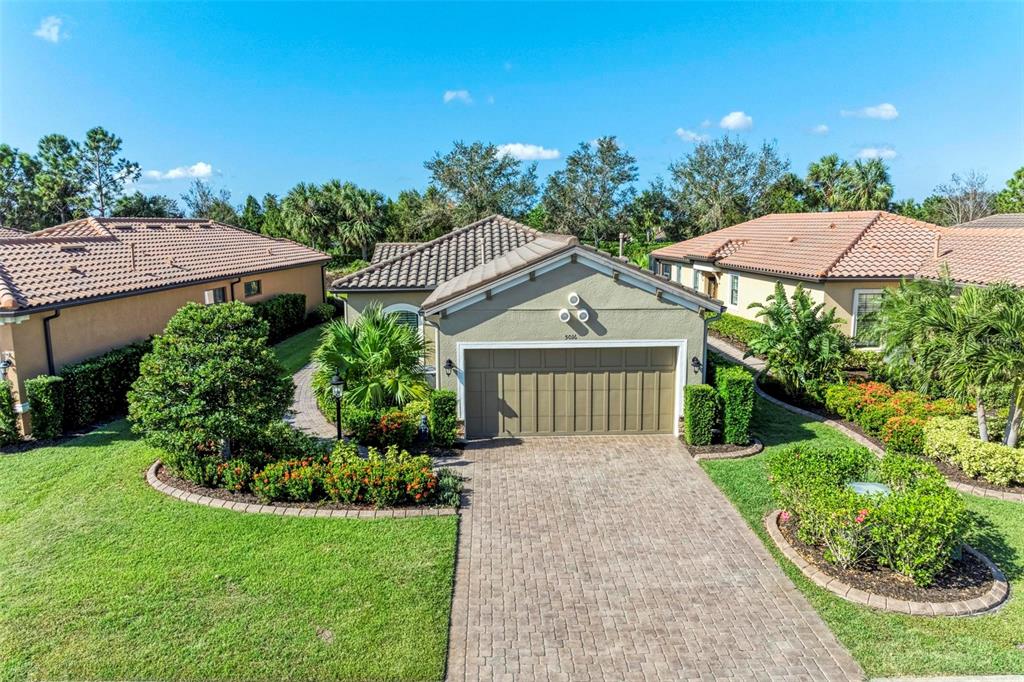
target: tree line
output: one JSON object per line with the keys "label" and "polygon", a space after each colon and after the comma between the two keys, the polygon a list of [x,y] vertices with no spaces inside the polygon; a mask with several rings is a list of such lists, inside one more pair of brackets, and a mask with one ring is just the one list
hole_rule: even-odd
{"label": "tree line", "polygon": [[687,154],[667,167],[667,179],[659,177],[641,189],[637,161],[612,135],[581,143],[566,157],[564,166],[540,183],[536,163],[522,162],[490,143],[456,141],[448,152],[437,153],[423,164],[431,177],[425,189],[405,189],[392,199],[378,191],[333,179],[321,184],[300,182],[282,197],[270,193],[235,204],[229,192],[196,178],[181,199],[129,190],[140,175],[140,165],[121,156],[122,139],[99,127],[88,131],[82,143],[57,134],[42,138],[34,155],[0,143],[0,225],[31,231],[88,215],[207,218],[236,225],[274,237],[289,237],[318,248],[365,258],[376,241],[420,241],[434,238],[488,214],[502,213],[542,230],[571,234],[596,243],[626,231],[637,242],[649,242],[658,237],[682,240],[769,213],[854,210],[888,210],[946,226],[997,212],[1024,211],[1024,168],[1019,169],[1000,193],[987,190],[985,177],[977,173],[957,174],[920,203],[910,199],[896,202],[888,166],[880,159],[846,161],[833,153],[811,163],[802,177],[794,172],[773,141],[754,146],[731,136],[700,142]]}

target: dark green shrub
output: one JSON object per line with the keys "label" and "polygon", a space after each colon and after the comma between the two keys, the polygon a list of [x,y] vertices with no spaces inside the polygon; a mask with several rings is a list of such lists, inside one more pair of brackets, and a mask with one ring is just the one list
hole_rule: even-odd
{"label": "dark green shrub", "polygon": [[899,454],[892,452],[887,452],[881,461],[880,468],[881,478],[887,482],[893,489],[902,489],[921,480],[932,480],[942,482],[944,478],[939,470],[932,464],[916,456]]}
{"label": "dark green shrub", "polygon": [[459,507],[461,502],[461,493],[463,488],[464,478],[448,468],[443,468],[437,471],[437,487],[436,502],[439,506],[454,507]]}
{"label": "dark green shrub", "polygon": [[712,386],[705,384],[692,384],[685,387],[684,413],[685,433],[686,442],[693,446],[707,445],[712,442],[718,409],[718,394]]}
{"label": "dark green shrub", "polygon": [[723,439],[726,444],[745,445],[750,442],[749,427],[753,412],[754,402],[754,377],[744,368],[737,366],[729,366],[716,369],[715,384],[721,399],[723,416]]}
{"label": "dark green shrub", "polygon": [[186,452],[166,452],[162,459],[163,464],[176,475],[181,478],[205,487],[218,487],[220,480],[219,466],[223,462],[219,455],[190,451]]}
{"label": "dark green shrub", "polygon": [[365,445],[373,445],[377,443],[380,415],[379,411],[368,408],[364,408],[351,405],[343,405],[342,419],[344,428],[356,442]]}
{"label": "dark green shrub", "polygon": [[64,430],[76,430],[124,414],[127,410],[127,394],[132,384],[138,377],[141,360],[151,349],[151,342],[147,340],[128,345],[78,363],[63,367],[59,374],[64,380]]}
{"label": "dark green shrub", "polygon": [[880,437],[887,422],[892,418],[900,415],[900,411],[898,407],[891,403],[887,402],[867,405],[861,409],[856,421],[869,435]]}
{"label": "dark green shrub", "polygon": [[745,347],[749,345],[751,341],[760,331],[762,323],[744,318],[730,313],[723,313],[721,317],[709,324],[709,329],[721,338],[741,344]]}
{"label": "dark green shrub", "polygon": [[872,538],[877,547],[878,562],[913,579],[916,584],[926,586],[942,571],[959,549],[968,525],[966,506],[961,496],[949,487],[941,478],[925,477],[880,500],[871,520]]}
{"label": "dark green shrub", "polygon": [[859,405],[861,393],[854,384],[833,384],[826,389],[824,396],[824,402],[827,409],[842,418],[852,421],[859,410]]}
{"label": "dark green shrub", "polygon": [[306,298],[304,294],[294,293],[278,294],[269,299],[256,303],[251,306],[256,317],[268,324],[268,337],[271,344],[276,343],[300,331],[303,327],[306,315]]}
{"label": "dark green shrub", "polygon": [[767,459],[768,470],[778,504],[784,509],[794,510],[800,503],[800,499],[811,487],[834,487],[854,479],[872,470],[877,464],[877,460],[869,450],[861,446],[841,447],[823,447],[807,445],[795,445],[771,452]]}
{"label": "dark green shrub", "polygon": [[39,440],[59,437],[63,433],[64,409],[63,380],[60,376],[42,375],[25,381],[26,392],[30,408],[32,435]]}
{"label": "dark green shrub", "polygon": [[267,427],[247,435],[237,443],[235,456],[248,462],[254,469],[259,468],[270,462],[283,459],[299,459],[310,456],[319,457],[329,453],[332,447],[329,443],[310,436],[296,429],[283,421],[278,420],[270,423]]}
{"label": "dark green shrub", "polygon": [[886,447],[886,452],[901,455],[921,456],[924,451],[924,428],[925,420],[915,417],[903,415],[890,418],[885,424],[882,430],[881,438]]}
{"label": "dark green shrub", "polygon": [[447,390],[436,390],[431,392],[428,418],[431,438],[434,443],[441,447],[451,447],[455,442],[458,436],[457,399],[455,392]]}
{"label": "dark green shrub", "polygon": [[231,457],[244,444],[282,418],[292,399],[294,385],[267,344],[266,323],[256,319],[251,307],[239,302],[207,306],[191,303],[182,308],[172,317],[163,333],[154,339],[153,350],[142,360],[139,377],[129,393],[129,417],[135,430],[143,435],[149,443],[169,453],[186,457],[193,453]]}
{"label": "dark green shrub", "polygon": [[328,322],[333,319],[336,313],[335,307],[328,303],[320,303],[307,315],[307,326],[316,326]]}
{"label": "dark green shrub", "polygon": [[0,385],[0,446],[10,445],[17,442],[22,438],[17,424],[17,416],[14,409],[14,403],[10,381],[4,379]]}

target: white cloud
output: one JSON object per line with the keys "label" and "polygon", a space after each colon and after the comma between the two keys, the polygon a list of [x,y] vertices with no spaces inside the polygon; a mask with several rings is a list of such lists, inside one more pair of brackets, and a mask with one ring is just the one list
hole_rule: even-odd
{"label": "white cloud", "polygon": [[165,172],[157,170],[148,170],[143,173],[144,177],[154,180],[174,180],[190,178],[209,178],[213,173],[213,168],[211,164],[201,161],[189,166],[182,166],[171,169]]}
{"label": "white cloud", "polygon": [[708,139],[708,136],[700,134],[680,127],[676,129],[675,134],[682,140],[688,142],[700,142]]}
{"label": "white cloud", "polygon": [[703,128],[708,128],[712,126],[712,121],[708,119],[704,119],[706,120],[702,121],[701,126]]}
{"label": "white cloud", "polygon": [[63,28],[63,20],[59,17],[51,15],[42,19],[39,26],[33,33],[33,35],[48,42],[57,43],[69,36]]}
{"label": "white cloud", "polygon": [[810,133],[817,135],[827,135],[830,130],[828,125],[824,124],[818,124],[811,129]]}
{"label": "white cloud", "polygon": [[839,113],[845,117],[872,118],[872,119],[891,120],[898,117],[899,113],[895,106],[890,103],[883,103],[876,105],[853,110],[843,110]]}
{"label": "white cloud", "polygon": [[861,159],[878,159],[889,160],[895,158],[897,155],[896,151],[891,147],[887,146],[881,146],[879,147],[867,147],[863,148],[858,152],[857,157]]}
{"label": "white cloud", "polygon": [[560,153],[558,149],[549,149],[539,145],[519,143],[510,143],[498,145],[498,153],[502,155],[508,155],[520,160],[528,161],[537,160],[552,160],[560,157]]}
{"label": "white cloud", "polygon": [[444,103],[447,104],[453,102],[461,102],[465,104],[472,104],[473,100],[468,90],[461,89],[463,90],[448,90],[444,92],[443,99]]}
{"label": "white cloud", "polygon": [[719,124],[721,128],[729,130],[744,130],[749,129],[753,126],[753,121],[752,117],[741,111],[735,111],[728,114],[722,118]]}

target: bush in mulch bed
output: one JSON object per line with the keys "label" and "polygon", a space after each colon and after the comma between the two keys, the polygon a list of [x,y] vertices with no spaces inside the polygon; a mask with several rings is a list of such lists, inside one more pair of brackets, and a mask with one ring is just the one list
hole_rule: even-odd
{"label": "bush in mulch bed", "polygon": [[1024,449],[1010,447],[1000,443],[980,441],[977,420],[973,417],[938,417],[930,421],[922,427],[923,454],[955,467],[971,478],[981,478],[999,487],[1024,486]]}
{"label": "bush in mulch bed", "polygon": [[[819,548],[825,561],[842,570],[887,568],[910,579],[918,586],[929,586],[958,557],[968,522],[966,506],[959,494],[949,488],[936,467],[915,457],[889,454],[879,461],[867,448],[857,447],[824,449],[803,444],[775,451],[768,457],[768,465],[774,494],[783,514],[783,522],[795,517],[797,538],[805,544]],[[888,487],[888,492],[866,494],[858,492],[848,485],[854,481],[881,483]]]}

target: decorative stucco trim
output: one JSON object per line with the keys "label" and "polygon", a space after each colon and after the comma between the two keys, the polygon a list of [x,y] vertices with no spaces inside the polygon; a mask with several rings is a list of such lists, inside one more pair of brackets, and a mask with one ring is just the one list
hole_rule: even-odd
{"label": "decorative stucco trim", "polygon": [[326,509],[274,504],[268,505],[235,502],[189,492],[160,481],[156,474],[162,463],[158,458],[146,472],[146,481],[154,489],[166,495],[183,501],[210,507],[228,509],[236,512],[288,516],[327,518],[372,519],[456,515],[459,511],[450,507],[410,507],[383,509]]}
{"label": "decorative stucco trim", "polygon": [[782,510],[774,510],[765,517],[765,524],[768,534],[779,550],[810,580],[818,586],[852,603],[880,610],[918,616],[965,616],[981,614],[998,608],[1008,597],[1010,590],[1009,584],[1004,574],[989,558],[968,545],[963,545],[963,549],[983,562],[992,573],[993,584],[987,593],[979,597],[951,602],[924,602],[903,600],[870,593],[851,586],[823,572],[805,559],[789,542],[778,527],[778,520]]}

